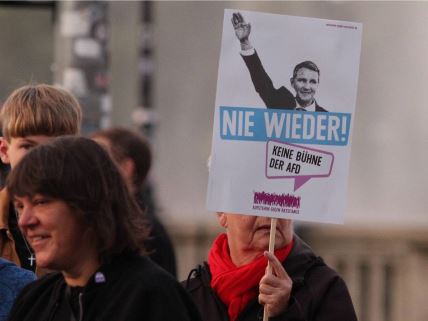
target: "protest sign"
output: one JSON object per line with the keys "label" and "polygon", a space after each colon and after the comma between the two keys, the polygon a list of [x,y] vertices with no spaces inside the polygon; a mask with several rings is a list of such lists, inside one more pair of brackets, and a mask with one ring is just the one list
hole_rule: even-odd
{"label": "protest sign", "polygon": [[342,223],[345,209],[351,142],[351,134],[356,102],[362,29],[362,25],[358,23],[281,15],[246,11],[234,11],[226,9],[224,13],[223,33],[219,66],[207,201],[208,210],[308,221]]}

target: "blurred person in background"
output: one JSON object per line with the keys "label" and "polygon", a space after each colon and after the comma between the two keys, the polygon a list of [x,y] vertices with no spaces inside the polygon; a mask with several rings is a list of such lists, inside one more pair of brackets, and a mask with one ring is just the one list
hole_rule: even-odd
{"label": "blurred person in background", "polygon": [[12,196],[19,215],[19,226],[35,252],[38,266],[58,271],[47,275],[27,286],[19,295],[12,309],[8,320],[13,321],[113,320],[134,320],[163,321],[167,320],[200,321],[198,311],[185,291],[171,275],[159,267],[144,255],[143,241],[147,234],[146,225],[139,206],[131,195],[117,167],[103,148],[91,139],[70,136],[61,137],[32,149],[9,174],[6,185]]}
{"label": "blurred person in background", "polygon": [[91,137],[105,148],[117,164],[126,182],[129,189],[145,212],[145,216],[149,221],[151,228],[150,236],[145,242],[145,246],[151,259],[171,274],[176,277],[176,264],[174,250],[171,240],[165,228],[157,216],[157,211],[151,189],[146,179],[150,169],[152,161],[152,155],[149,143],[144,137],[137,133],[128,129],[122,128],[111,128],[95,132]]}
{"label": "blurred person in background", "polygon": [[[209,260],[190,272],[188,279],[183,284],[192,297],[205,321],[240,320],[238,321],[262,320],[265,305],[270,320],[284,321],[288,320],[315,321],[357,321],[355,311],[346,285],[342,278],[319,257],[315,255],[311,248],[294,233],[292,220],[278,219],[275,237],[275,255],[268,253],[270,233],[270,218],[226,213],[217,213],[220,224],[227,231],[218,236],[214,242],[208,256]],[[266,273],[268,259],[272,267],[272,274]]]}

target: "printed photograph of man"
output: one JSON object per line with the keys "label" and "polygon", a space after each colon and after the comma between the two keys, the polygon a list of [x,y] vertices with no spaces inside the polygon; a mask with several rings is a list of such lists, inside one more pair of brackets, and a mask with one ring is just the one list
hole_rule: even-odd
{"label": "printed photograph of man", "polygon": [[233,13],[232,20],[232,24],[234,28],[236,37],[240,41],[241,49],[241,55],[248,69],[256,91],[265,104],[267,108],[278,109],[292,109],[302,111],[306,111],[327,112],[327,110],[319,105],[314,97],[319,86],[320,74],[320,70],[314,62],[310,61],[304,61],[295,66],[292,77],[290,79],[291,86],[297,94],[295,95],[288,89],[284,85],[277,89],[273,85],[272,80],[266,72],[256,51],[249,39],[251,31],[251,24],[246,22],[240,12]]}

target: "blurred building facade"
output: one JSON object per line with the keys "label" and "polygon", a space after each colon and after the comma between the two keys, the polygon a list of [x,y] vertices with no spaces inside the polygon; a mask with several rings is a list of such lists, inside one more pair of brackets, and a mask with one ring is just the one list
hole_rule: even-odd
{"label": "blurred building facade", "polygon": [[[98,85],[104,86],[98,93],[105,105],[95,103],[92,110],[85,112],[93,126],[119,125],[151,128],[155,158],[152,177],[162,210],[162,218],[175,240],[181,279],[197,263],[205,259],[213,238],[221,231],[216,221],[216,216],[205,209],[206,188],[208,173],[206,165],[210,150],[223,12],[227,8],[359,22],[363,23],[363,37],[357,105],[353,132],[347,208],[344,226],[305,224],[301,226],[305,238],[330,264],[338,269],[347,281],[361,321],[428,321],[428,308],[424,303],[424,290],[428,285],[428,217],[425,193],[428,188],[428,175],[424,167],[428,162],[428,111],[425,105],[425,82],[428,78],[426,59],[428,52],[428,30],[425,26],[428,3],[420,2],[240,2],[158,2],[150,3],[121,1],[105,3],[50,3],[44,6],[30,5],[0,5],[0,48],[3,58],[0,62],[3,77],[0,81],[0,102],[16,87],[31,82],[58,82],[64,84],[64,69],[75,67],[75,39],[67,38],[67,26],[61,26],[65,14],[74,10],[75,16],[68,16],[69,21],[83,23],[75,12],[82,14],[92,4],[104,12],[105,35],[102,28],[96,33],[81,35],[85,40],[77,53],[98,51],[104,59]],[[77,80],[77,89],[83,84]],[[89,13],[97,17],[92,8]],[[83,29],[78,23],[73,27]]]}

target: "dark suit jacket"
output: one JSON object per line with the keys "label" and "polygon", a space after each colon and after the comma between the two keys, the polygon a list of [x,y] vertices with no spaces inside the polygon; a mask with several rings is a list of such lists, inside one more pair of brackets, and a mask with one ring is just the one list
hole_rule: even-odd
{"label": "dark suit jacket", "polygon": [[[250,73],[250,75],[256,91],[264,102],[267,108],[276,109],[295,109],[297,105],[296,98],[286,87],[282,86],[278,89],[274,88],[272,81],[264,69],[264,68],[256,51],[253,55],[246,56],[242,55],[242,57]],[[317,112],[327,112],[327,110],[320,106],[315,102]]]}

